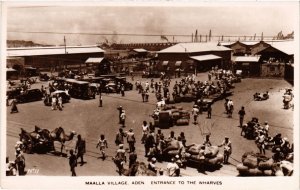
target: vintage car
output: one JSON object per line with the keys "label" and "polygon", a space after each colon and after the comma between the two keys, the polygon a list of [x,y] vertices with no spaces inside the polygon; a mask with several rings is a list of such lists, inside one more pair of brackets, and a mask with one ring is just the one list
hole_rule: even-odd
{"label": "vintage car", "polygon": [[36,101],[42,100],[43,96],[43,95],[40,89],[29,89],[17,96],[15,98],[18,103],[22,103]]}
{"label": "vintage car", "polygon": [[67,103],[70,102],[71,97],[70,96],[66,91],[61,90],[57,90],[53,92],[52,91],[51,95],[46,95],[45,99],[44,100],[44,104],[47,106],[51,106],[51,98],[53,95],[57,95],[62,97],[62,99],[63,103]]}
{"label": "vintage car", "polygon": [[125,91],[128,91],[133,89],[133,84],[129,82],[126,81],[126,77],[116,77],[115,79],[116,83],[121,83],[119,84],[124,85],[125,89]]}

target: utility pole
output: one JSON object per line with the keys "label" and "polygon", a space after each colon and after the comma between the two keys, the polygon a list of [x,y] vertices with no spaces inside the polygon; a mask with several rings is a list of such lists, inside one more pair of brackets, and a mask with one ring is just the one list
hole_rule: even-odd
{"label": "utility pole", "polygon": [[64,44],[65,50],[65,54],[67,54],[66,47],[66,39],[64,35]]}

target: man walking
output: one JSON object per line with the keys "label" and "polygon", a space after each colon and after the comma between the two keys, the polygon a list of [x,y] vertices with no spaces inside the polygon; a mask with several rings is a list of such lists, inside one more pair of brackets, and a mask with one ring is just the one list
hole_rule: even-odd
{"label": "man walking", "polygon": [[136,141],[135,138],[132,127],[127,134],[127,141],[129,145],[129,151],[130,153],[135,151],[135,146],[134,146]]}
{"label": "man walking", "polygon": [[228,137],[225,136],[225,140],[219,145],[217,146],[220,147],[224,146],[224,164],[228,164],[228,160],[230,155],[231,155],[232,151],[232,147],[231,142],[230,142]]}
{"label": "man walking", "polygon": [[207,118],[211,119],[212,106],[213,105],[209,104],[207,110],[207,114],[208,112]]}
{"label": "man walking", "polygon": [[85,141],[82,139],[80,133],[78,136],[78,139],[76,143],[75,152],[75,154],[77,150],[77,160],[80,156],[81,160],[81,167],[84,163],[83,156],[85,152]]}
{"label": "man walking", "polygon": [[245,110],[243,105],[241,108],[241,111],[240,109],[238,113],[239,115],[240,126],[242,129],[245,113],[246,115]]}
{"label": "man walking", "polygon": [[103,101],[102,96],[100,92],[99,101],[99,107],[103,107],[102,106]]}
{"label": "man walking", "polygon": [[120,117],[122,113],[123,109],[122,106],[120,106],[117,108],[119,112],[119,124],[121,124],[121,117]]}
{"label": "man walking", "polygon": [[71,173],[72,171],[72,176],[76,176],[75,168],[77,165],[77,159],[73,152],[73,149],[71,149],[70,152],[69,162]]}
{"label": "man walking", "polygon": [[125,110],[122,110],[122,112],[120,116],[121,123],[122,127],[125,127],[125,121],[126,117]]}
{"label": "man walking", "polygon": [[194,105],[192,110],[192,114],[194,118],[194,124],[196,125],[198,123],[197,120],[199,114],[199,110],[197,105]]}

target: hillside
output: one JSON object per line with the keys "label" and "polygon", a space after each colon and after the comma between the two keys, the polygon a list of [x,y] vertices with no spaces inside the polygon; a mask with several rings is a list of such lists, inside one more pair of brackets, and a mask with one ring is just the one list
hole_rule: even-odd
{"label": "hillside", "polygon": [[42,47],[49,46],[51,45],[41,44],[35,43],[31,41],[17,40],[7,40],[7,46],[8,48],[21,47],[38,47],[36,46]]}

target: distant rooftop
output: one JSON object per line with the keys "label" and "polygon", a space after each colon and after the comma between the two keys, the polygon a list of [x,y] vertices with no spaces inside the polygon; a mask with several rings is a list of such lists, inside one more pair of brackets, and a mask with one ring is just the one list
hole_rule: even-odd
{"label": "distant rooftop", "polygon": [[222,59],[222,57],[211,54],[206,55],[194,56],[189,57],[192,59],[199,61],[206,61],[211,60]]}
{"label": "distant rooftop", "polygon": [[235,62],[258,62],[260,58],[260,56],[238,56],[235,58]]}
{"label": "distant rooftop", "polygon": [[85,53],[101,53],[105,51],[95,45],[93,46],[66,46],[66,50],[64,46],[42,47],[36,47],[16,48],[7,48],[7,56],[10,57],[14,57],[31,56],[50,55],[72,54]]}
{"label": "distant rooftop", "polygon": [[198,52],[217,51],[229,51],[232,49],[222,46],[218,46],[218,43],[214,43],[211,42],[207,43],[180,43],[162,50],[157,53],[189,53]]}
{"label": "distant rooftop", "polygon": [[149,52],[147,50],[140,48],[136,48],[138,49],[133,49],[133,51],[140,53]]}

